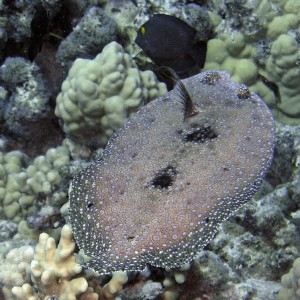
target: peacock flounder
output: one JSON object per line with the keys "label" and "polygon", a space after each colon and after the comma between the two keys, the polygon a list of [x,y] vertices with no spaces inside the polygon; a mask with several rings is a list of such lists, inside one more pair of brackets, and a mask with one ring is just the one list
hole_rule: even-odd
{"label": "peacock flounder", "polygon": [[[274,121],[268,108],[258,96],[250,92],[247,87],[233,82],[226,71],[207,71],[184,80],[171,91],[149,103],[134,115],[110,140],[101,159],[96,161],[74,178],[71,189],[69,215],[75,238],[79,247],[92,258],[86,265],[101,274],[119,270],[142,270],[149,264],[162,267],[177,267],[192,260],[214,236],[219,225],[252,197],[259,187],[272,159],[274,143]],[[193,112],[186,118],[186,109],[182,93],[183,86],[194,104]]]}

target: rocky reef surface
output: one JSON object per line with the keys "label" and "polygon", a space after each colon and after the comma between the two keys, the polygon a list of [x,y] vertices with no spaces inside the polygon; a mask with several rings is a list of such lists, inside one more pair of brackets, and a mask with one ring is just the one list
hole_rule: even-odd
{"label": "rocky reef surface", "polygon": [[[0,1],[0,231],[1,299],[38,299],[51,296],[57,299],[274,299],[300,299],[300,288],[298,284],[300,248],[299,230],[300,222],[300,118],[299,61],[300,5],[298,0],[188,1],[146,1],[94,0],[40,1],[16,0],[12,1]],[[246,85],[268,105],[276,119],[276,142],[272,164],[257,195],[218,228],[218,233],[191,263],[172,269],[149,266],[142,272],[116,272],[110,275],[100,275],[81,266],[88,258],[75,245],[68,217],[68,191],[72,178],[101,156],[109,138],[145,104],[168,91],[150,59],[134,42],[138,30],[154,13],[177,16],[197,30],[199,39],[207,41],[207,52],[204,70],[226,70],[235,82]]]}

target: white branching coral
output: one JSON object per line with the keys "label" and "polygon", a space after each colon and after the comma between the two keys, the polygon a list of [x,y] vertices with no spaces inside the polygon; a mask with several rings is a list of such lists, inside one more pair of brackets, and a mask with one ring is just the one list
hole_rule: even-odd
{"label": "white branching coral", "polygon": [[100,299],[113,300],[118,293],[119,292],[123,289],[123,285],[128,281],[128,278],[126,272],[120,271],[116,271],[118,272],[114,272],[113,275],[112,279],[101,289],[100,294]]}
{"label": "white branching coral", "polygon": [[38,297],[34,295],[34,291],[29,291],[29,287],[26,284],[21,287],[15,287],[12,291],[15,296],[19,299],[46,299],[51,296],[56,296],[61,300],[67,300],[76,299],[76,296],[86,291],[89,285],[84,277],[74,277],[82,271],[81,266],[75,262],[75,257],[73,254],[75,244],[72,238],[72,232],[69,226],[65,225],[62,229],[60,241],[57,247],[54,239],[45,233],[41,233],[37,246],[36,246],[34,258],[31,263],[31,278],[34,285],[38,291]]}
{"label": "white branching coral", "polygon": [[76,300],[113,300],[123,288],[123,286],[128,280],[126,272],[114,272],[112,278],[103,288],[100,286],[99,277],[93,272],[83,272],[81,266],[76,262],[74,253],[75,245],[73,239],[71,227],[66,224],[61,231],[61,238],[57,247],[54,239],[45,233],[40,234],[39,241],[35,249],[35,253],[28,272],[31,276],[32,286],[29,282],[29,277],[26,283],[20,282],[19,286],[12,288],[12,292],[16,299],[21,300],[39,300],[43,299]]}

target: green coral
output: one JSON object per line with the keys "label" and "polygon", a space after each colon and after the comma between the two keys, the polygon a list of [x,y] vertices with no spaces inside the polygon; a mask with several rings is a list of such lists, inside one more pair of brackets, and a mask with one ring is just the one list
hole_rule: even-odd
{"label": "green coral", "polygon": [[294,262],[292,267],[288,273],[283,275],[281,279],[282,285],[283,283],[284,288],[279,292],[278,297],[279,300],[296,300],[300,299],[300,258],[297,258]]}
{"label": "green coral", "polygon": [[158,82],[154,74],[150,71],[139,71],[135,63],[130,56],[123,50],[122,46],[114,42],[110,42],[94,60],[84,59],[76,59],[69,72],[68,76],[62,85],[62,92],[57,96],[55,113],[63,122],[63,129],[73,140],[82,144],[102,146],[106,144],[113,132],[119,128],[142,104],[166,92],[166,88],[164,84]]}
{"label": "green coral", "polygon": [[[208,50],[206,62],[204,70],[217,69],[227,70],[232,76],[233,80],[248,85],[251,91],[259,94],[272,109],[276,117],[287,124],[300,124],[300,89],[299,82],[300,78],[299,67],[299,43],[296,37],[300,35],[300,3],[296,0],[266,1],[264,0],[254,9],[251,16],[255,23],[252,30],[245,25],[240,30],[234,29],[234,24],[230,26],[231,19],[220,21],[216,25],[217,36],[208,42]],[[260,74],[268,80],[275,83],[279,88],[282,103],[278,103],[278,98],[271,89],[262,82]],[[239,15],[240,21],[246,22],[247,18],[243,19],[243,15]],[[216,0],[217,4],[223,6]]]}
{"label": "green coral", "polygon": [[300,74],[299,70],[300,58],[299,45],[295,37],[288,34],[281,34],[274,42],[271,48],[271,54],[267,61],[266,67],[267,75],[270,79],[278,84],[282,98],[282,102],[279,106],[284,113],[289,116],[296,116],[300,117]]}
{"label": "green coral", "polygon": [[61,205],[67,201],[66,194],[59,190],[60,185],[65,181],[63,174],[65,166],[68,166],[70,161],[70,154],[67,146],[63,143],[62,145],[55,148],[50,148],[45,155],[41,155],[37,157],[32,161],[21,151],[13,151],[6,153],[0,152],[0,217],[6,219],[12,220],[13,222],[18,223],[26,219],[27,216],[39,208],[38,200],[42,195],[45,199],[51,195],[52,206],[56,204]]}
{"label": "green coral", "polygon": [[23,246],[19,248],[15,248],[9,251],[4,260],[0,261],[1,265],[0,280],[0,285],[4,285],[2,291],[3,291],[7,299],[12,299],[11,288],[17,285],[22,285],[30,280],[30,264],[33,258],[34,252],[34,247],[27,245],[29,246]]}

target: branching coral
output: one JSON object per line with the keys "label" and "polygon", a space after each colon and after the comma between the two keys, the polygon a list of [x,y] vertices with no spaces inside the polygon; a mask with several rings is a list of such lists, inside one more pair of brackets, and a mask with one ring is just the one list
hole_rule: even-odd
{"label": "branching coral", "polygon": [[[63,300],[76,299],[76,296],[86,291],[88,284],[86,280],[82,277],[74,277],[82,271],[81,266],[75,262],[75,258],[73,254],[75,244],[72,239],[72,234],[70,226],[64,226],[61,233],[61,238],[57,247],[54,239],[45,233],[41,234],[37,245],[35,251],[34,259],[31,263],[32,282],[38,291],[38,297],[44,299],[51,296],[56,296]],[[20,299],[26,295],[31,299],[32,295],[28,291],[28,286],[26,285],[21,288],[15,287],[12,292]]]}
{"label": "branching coral", "polygon": [[122,290],[123,284],[127,282],[127,275],[123,272],[115,272],[111,280],[102,288],[99,286],[99,279],[93,272],[92,274],[83,272],[81,267],[75,260],[74,252],[75,244],[72,238],[72,231],[69,225],[65,225],[61,231],[61,238],[57,247],[55,240],[46,233],[41,233],[30,268],[32,285],[27,282],[20,287],[13,287],[12,292],[16,298],[22,300],[27,300],[50,299],[51,296],[61,300],[74,300],[78,299],[83,300],[109,300],[114,299],[118,292]]}

